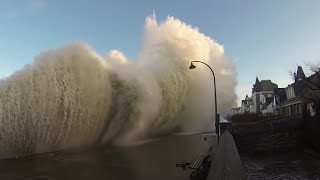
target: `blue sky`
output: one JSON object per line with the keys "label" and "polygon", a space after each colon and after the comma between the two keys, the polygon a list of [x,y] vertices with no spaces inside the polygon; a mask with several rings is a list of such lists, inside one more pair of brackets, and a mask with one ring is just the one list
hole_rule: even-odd
{"label": "blue sky", "polygon": [[303,1],[299,0],[272,0],[268,1],[256,0],[249,1],[213,0],[145,0],[135,1],[115,0],[111,1],[103,0],[27,0],[1,0],[0,8],[0,77],[4,77],[21,68],[24,64],[31,63],[34,56],[43,51],[59,47],[74,41],[84,41],[94,48],[98,53],[103,55],[111,49],[117,49],[123,52],[131,59],[136,59],[143,36],[143,27],[146,16],[150,16],[154,10],[159,21],[164,20],[169,14],[199,29],[203,33],[211,37],[224,46],[226,55],[235,60],[237,69],[238,95],[242,98],[251,92],[251,88],[256,76],[263,79],[269,79],[283,87],[292,82],[287,72],[306,62],[320,62],[320,1],[316,0]]}

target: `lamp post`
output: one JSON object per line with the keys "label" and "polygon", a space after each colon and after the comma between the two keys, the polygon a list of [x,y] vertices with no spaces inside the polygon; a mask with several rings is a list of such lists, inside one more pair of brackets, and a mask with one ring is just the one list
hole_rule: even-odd
{"label": "lamp post", "polygon": [[216,88],[216,83],[215,76],[214,72],[210,66],[204,62],[200,61],[191,61],[191,65],[190,65],[189,69],[193,69],[197,67],[192,63],[194,62],[198,62],[206,65],[211,71],[213,75],[214,83],[214,96],[215,102],[214,100],[215,106],[215,119],[216,117],[215,123],[216,133],[218,137],[218,144],[220,140],[220,135],[219,120],[220,122],[219,118],[219,114],[217,112],[217,103]]}

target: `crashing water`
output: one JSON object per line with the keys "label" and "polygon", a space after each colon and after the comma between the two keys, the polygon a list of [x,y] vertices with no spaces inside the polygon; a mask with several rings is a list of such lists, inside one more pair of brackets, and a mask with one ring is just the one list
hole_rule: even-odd
{"label": "crashing water", "polygon": [[1,82],[0,91],[0,122],[1,126],[0,137],[0,153],[1,157],[7,157],[18,156],[27,154],[38,153],[65,148],[76,147],[87,145],[93,142],[98,138],[105,123],[111,101],[111,87],[105,61],[84,45],[78,44],[74,44],[61,49],[51,51],[43,54],[37,57],[32,65],[27,66]]}
{"label": "crashing water", "polygon": [[0,147],[0,159],[59,150],[69,148],[87,147],[96,144],[107,144],[128,145],[136,142],[179,131],[188,132],[198,132],[213,129],[213,85],[211,72],[205,67],[200,64],[192,71],[188,69],[191,60],[202,60],[212,66],[217,80],[218,110],[221,115],[228,112],[236,99],[235,92],[235,70],[232,62],[225,57],[223,47],[210,38],[202,34],[197,30],[172,17],[168,17],[165,21],[160,24],[152,17],[147,17],[145,27],[145,36],[137,61],[130,61],[120,51],[112,50],[105,58],[97,54],[87,45],[82,43],[76,43],[40,54],[31,65],[26,65],[23,69],[0,81]]}

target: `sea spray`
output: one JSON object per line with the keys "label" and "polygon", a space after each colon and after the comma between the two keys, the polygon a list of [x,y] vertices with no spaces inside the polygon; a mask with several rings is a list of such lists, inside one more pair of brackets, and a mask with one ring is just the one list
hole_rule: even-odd
{"label": "sea spray", "polygon": [[44,53],[37,57],[32,65],[27,66],[18,72],[1,82],[0,89],[0,121],[1,127],[0,136],[0,157],[4,158],[58,150],[73,147],[79,147],[92,144],[98,138],[106,121],[111,98],[111,88],[105,61],[86,46],[80,43],[76,43],[62,48]]}
{"label": "sea spray", "polygon": [[192,131],[212,131],[214,126],[214,88],[213,77],[210,69],[203,64],[195,64],[198,68],[189,70],[191,60],[200,60],[210,65],[214,71],[216,78],[217,91],[218,111],[222,116],[230,110],[231,106],[236,101],[235,88],[236,83],[235,78],[235,69],[232,63],[224,54],[223,46],[201,33],[197,28],[193,28],[177,19],[169,17],[163,22],[158,24],[154,16],[146,18],[145,35],[140,54],[138,64],[145,69],[154,73],[161,87],[165,107],[162,107],[162,114],[163,118],[159,123],[166,124],[173,129],[178,129],[189,132]]}
{"label": "sea spray", "polygon": [[214,97],[213,78],[209,69],[204,64],[194,64],[198,67],[192,70],[188,69],[191,60],[200,60],[209,64],[214,70],[217,82],[218,111],[222,116],[229,111],[236,98],[234,88],[236,84],[235,77],[235,69],[231,61],[225,57],[223,47],[210,38],[200,33],[198,29],[187,25],[179,20],[169,16],[164,22],[158,24],[155,17],[147,17],[145,28],[145,34],[138,59],[134,61],[128,60],[121,52],[114,50],[109,52],[105,58],[98,55],[86,45],[81,43],[75,43],[65,47],[43,53],[36,57],[33,64],[26,66],[8,78],[0,80],[0,123],[1,127],[0,138],[0,158],[6,158],[78,147],[85,147],[97,144],[126,145],[134,144],[178,131],[189,132],[197,132],[212,130],[214,121]]}
{"label": "sea spray", "polygon": [[115,50],[107,55],[106,59],[110,66],[110,77],[112,88],[112,95],[113,101],[108,118],[109,122],[104,132],[102,142],[114,142],[117,144],[126,145],[135,143],[135,141],[142,139],[148,139],[151,124],[158,115],[161,99],[159,87],[152,74],[146,72],[139,68],[134,64],[126,59],[123,54]]}

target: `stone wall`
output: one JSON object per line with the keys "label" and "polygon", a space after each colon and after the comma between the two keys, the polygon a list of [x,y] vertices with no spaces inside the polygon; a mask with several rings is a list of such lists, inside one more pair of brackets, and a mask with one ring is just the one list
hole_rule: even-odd
{"label": "stone wall", "polygon": [[303,134],[304,122],[302,117],[292,117],[288,118],[284,118],[270,121],[259,122],[245,123],[235,123],[231,125],[228,130],[232,133],[239,151],[242,152],[257,152],[288,151],[293,148],[297,148],[301,147],[302,143]]}
{"label": "stone wall", "polygon": [[311,117],[305,118],[305,127],[303,141],[305,145],[310,147],[319,152],[320,152],[320,117],[318,116],[314,117]]}

